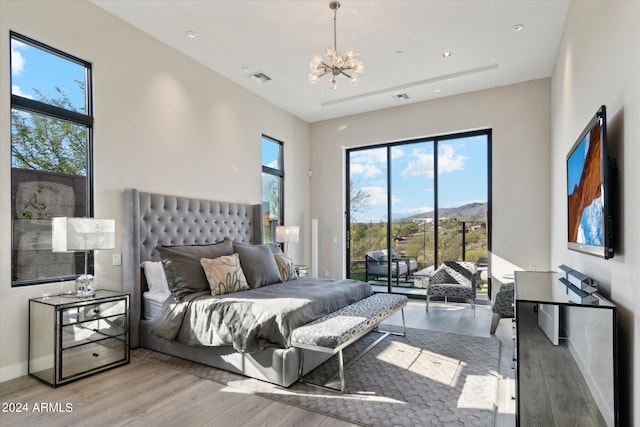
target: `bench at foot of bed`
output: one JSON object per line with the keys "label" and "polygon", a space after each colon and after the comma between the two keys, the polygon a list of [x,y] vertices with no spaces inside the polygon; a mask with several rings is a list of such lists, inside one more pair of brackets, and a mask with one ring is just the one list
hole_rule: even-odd
{"label": "bench at foot of bed", "polygon": [[[304,367],[304,349],[334,354],[338,353],[339,371],[341,386],[340,391],[344,393],[345,387],[344,370],[374,346],[391,334],[404,336],[406,331],[405,325],[404,310],[408,299],[405,295],[383,294],[375,294],[320,318],[294,330],[292,334],[291,345],[302,349],[300,359],[299,376],[301,380]],[[402,333],[386,332],[381,337],[352,359],[347,366],[344,366],[342,350],[374,329],[383,321],[398,311],[402,309],[402,318],[403,326]]]}

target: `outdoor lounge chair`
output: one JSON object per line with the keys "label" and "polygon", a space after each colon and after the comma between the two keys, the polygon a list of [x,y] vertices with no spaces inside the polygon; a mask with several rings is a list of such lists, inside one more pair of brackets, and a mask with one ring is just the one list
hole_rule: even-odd
{"label": "outdoor lounge chair", "polygon": [[456,261],[446,261],[430,276],[426,294],[426,310],[428,311],[430,299],[433,297],[444,297],[445,303],[450,298],[458,298],[466,300],[471,303],[475,314],[475,302],[478,271],[474,262]]}
{"label": "outdoor lounge chair", "polygon": [[[370,251],[365,257],[366,264],[365,281],[368,281],[370,277],[376,278],[379,277],[388,277],[389,258],[386,250]],[[413,257],[403,256],[396,251],[392,249],[391,266],[391,277],[396,279],[396,284],[399,284],[399,278],[403,275],[408,282],[409,275],[418,270],[417,258]]]}

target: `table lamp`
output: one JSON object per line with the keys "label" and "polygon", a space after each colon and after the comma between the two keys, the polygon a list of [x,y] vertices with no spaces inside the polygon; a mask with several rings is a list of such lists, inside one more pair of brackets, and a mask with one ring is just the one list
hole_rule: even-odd
{"label": "table lamp", "polygon": [[93,296],[95,294],[94,281],[94,276],[87,273],[88,263],[88,254],[90,250],[111,249],[115,249],[115,220],[111,219],[80,218],[56,217],[52,219],[52,252],[84,252],[84,274],[78,277],[75,281],[76,296],[81,297]]}
{"label": "table lamp", "polygon": [[285,252],[289,251],[288,250],[288,243],[292,242],[296,243],[299,242],[299,226],[276,226],[276,242],[285,243]]}

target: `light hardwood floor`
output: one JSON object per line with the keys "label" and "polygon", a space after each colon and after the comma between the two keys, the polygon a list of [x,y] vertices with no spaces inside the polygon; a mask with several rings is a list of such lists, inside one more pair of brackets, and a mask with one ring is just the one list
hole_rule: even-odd
{"label": "light hardwood floor", "polygon": [[[146,426],[303,426],[336,427],[353,425],[337,419],[254,395],[147,361],[132,357],[131,363],[54,389],[28,376],[0,383],[0,426],[118,426],[123,425]],[[492,312],[489,306],[476,306],[475,318],[468,304],[443,304],[433,301],[427,314],[423,300],[411,300],[405,311],[407,327],[479,336],[488,336]],[[500,383],[496,419],[496,427],[515,426],[515,402],[512,398],[514,390],[512,323],[509,319],[502,319],[496,333],[502,344],[499,372],[503,378]],[[399,312],[388,320],[389,324],[402,325]],[[30,411],[17,413],[14,404],[22,404]]]}

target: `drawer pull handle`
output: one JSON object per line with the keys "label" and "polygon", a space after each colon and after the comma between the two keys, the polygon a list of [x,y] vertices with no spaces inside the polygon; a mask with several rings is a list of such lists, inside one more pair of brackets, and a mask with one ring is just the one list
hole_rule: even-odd
{"label": "drawer pull handle", "polygon": [[99,357],[99,354],[94,352],[93,354],[92,352],[92,356],[95,357]]}

